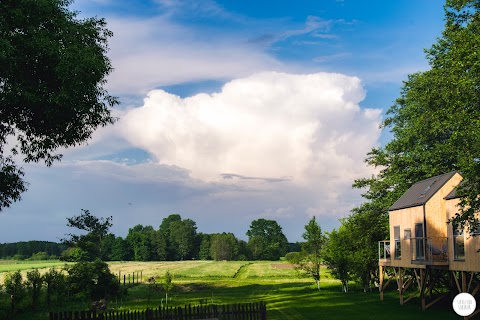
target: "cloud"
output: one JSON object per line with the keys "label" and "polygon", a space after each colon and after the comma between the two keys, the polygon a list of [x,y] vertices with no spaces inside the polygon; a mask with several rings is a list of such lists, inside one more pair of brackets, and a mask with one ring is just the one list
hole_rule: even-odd
{"label": "cloud", "polygon": [[299,184],[324,175],[337,177],[341,176],[351,180],[367,172],[362,162],[365,155],[376,142],[380,134],[380,110],[361,109],[358,104],[366,97],[359,78],[330,73],[322,73],[301,75],[270,72],[262,72],[248,77],[233,80],[224,85],[221,92],[212,94],[201,94],[183,99],[162,90],[153,90],[148,93],[143,106],[129,111],[121,120],[120,126],[125,139],[135,146],[146,150],[157,158],[158,163],[178,166],[189,171],[193,177],[207,181],[216,181],[226,177],[259,177],[263,180],[288,178]]}
{"label": "cloud", "polygon": [[[32,240],[57,240],[70,231],[66,226],[66,218],[80,213],[80,209],[87,209],[99,216],[114,216],[114,234],[125,236],[130,228],[137,224],[158,226],[168,214],[178,213],[197,222],[199,232],[231,232],[244,239],[251,221],[260,218],[274,219],[279,223],[290,241],[299,241],[305,225],[312,215],[316,216],[323,229],[327,231],[338,226],[338,219],[346,216],[350,210],[361,202],[360,192],[351,188],[353,180],[374,173],[363,162],[365,155],[379,140],[380,110],[362,108],[358,106],[366,95],[359,78],[334,73],[294,74],[264,72],[233,80],[225,84],[220,92],[181,98],[161,90],[151,90],[140,107],[123,110],[120,121],[105,132],[100,132],[93,144],[76,153],[68,154],[65,160],[50,168],[37,164],[25,164],[26,178],[30,185],[21,202],[15,204],[0,215],[0,231],[5,241]],[[110,150],[111,141],[122,141],[129,149],[142,150],[152,156],[143,163],[92,159],[89,148]],[[20,235],[14,230],[24,230]]]}

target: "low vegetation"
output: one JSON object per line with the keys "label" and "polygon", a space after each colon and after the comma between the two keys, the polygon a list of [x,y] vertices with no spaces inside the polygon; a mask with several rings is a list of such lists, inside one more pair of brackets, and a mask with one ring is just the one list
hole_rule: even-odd
{"label": "low vegetation", "polygon": [[[267,303],[268,319],[405,319],[457,319],[449,303],[421,312],[419,301],[414,299],[404,306],[399,306],[397,293],[394,286],[385,296],[385,301],[380,302],[378,290],[363,292],[363,286],[352,283],[348,293],[343,292],[341,282],[335,279],[326,268],[322,266],[322,291],[318,291],[314,279],[300,271],[295,270],[292,265],[284,261],[252,261],[248,262],[224,261],[185,261],[181,262],[109,262],[110,271],[116,275],[139,273],[143,276],[141,284],[120,286],[124,294],[109,299],[107,307],[111,310],[139,310],[166,305],[164,284],[166,273],[170,272],[172,276],[172,285],[170,290],[168,304],[174,306],[209,304],[246,303],[263,301]],[[91,300],[86,298],[70,299],[57,303],[59,297],[53,295],[51,308],[46,306],[46,289],[45,284],[37,302],[36,312],[28,311],[32,302],[30,297],[26,296],[17,306],[20,310],[15,318],[21,320],[28,319],[37,320],[48,319],[48,310],[87,310],[91,308]],[[9,298],[4,290],[0,294],[0,310],[9,310],[10,306]]]}

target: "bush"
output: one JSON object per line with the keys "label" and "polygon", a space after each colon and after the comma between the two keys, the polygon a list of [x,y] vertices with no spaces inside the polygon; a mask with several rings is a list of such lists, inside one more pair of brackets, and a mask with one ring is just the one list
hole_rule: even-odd
{"label": "bush", "polygon": [[97,260],[93,262],[79,262],[72,266],[67,266],[66,269],[68,273],[67,282],[68,287],[71,294],[79,298],[86,298],[96,301],[102,299],[107,299],[119,295],[120,291],[120,285],[115,275],[110,272],[108,264],[100,260]]}
{"label": "bush", "polygon": [[66,276],[62,273],[58,271],[53,268],[51,268],[48,272],[43,275],[43,280],[46,286],[46,297],[47,305],[50,306],[53,297],[56,297],[56,302],[62,302],[64,297],[66,296],[67,289],[67,285]]}
{"label": "bush", "polygon": [[38,253],[34,253],[29,259],[30,260],[49,260],[50,258],[50,256],[45,252],[36,252]]}
{"label": "bush", "polygon": [[42,277],[37,269],[34,269],[34,270],[27,272],[26,277],[27,275],[27,280],[25,284],[28,292],[31,298],[31,303],[32,309],[35,309],[37,305],[40,295],[43,281]]}
{"label": "bush", "polygon": [[26,258],[25,256],[20,254],[17,254],[13,256],[12,259],[13,260],[25,260]]}
{"label": "bush", "polygon": [[11,297],[11,308],[13,312],[16,308],[17,304],[23,299],[25,293],[25,289],[22,281],[23,281],[20,271],[17,271],[13,273],[7,273],[7,274],[4,280],[4,286],[6,291]]}
{"label": "bush", "polygon": [[285,255],[285,260],[293,264],[299,264],[304,257],[304,256],[305,255],[300,252],[290,252]]}
{"label": "bush", "polygon": [[68,248],[67,250],[63,251],[61,255],[60,260],[70,262],[75,262],[88,261],[89,257],[87,252],[79,248]]}

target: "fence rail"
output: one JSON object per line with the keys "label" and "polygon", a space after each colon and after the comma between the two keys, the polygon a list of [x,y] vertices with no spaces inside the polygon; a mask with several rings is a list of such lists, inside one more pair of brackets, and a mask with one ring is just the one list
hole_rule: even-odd
{"label": "fence rail", "polygon": [[142,311],[114,311],[99,313],[88,311],[49,312],[50,320],[185,320],[208,319],[231,320],[266,320],[266,305],[263,301],[258,303],[219,305],[209,305],[174,307],[150,309]]}

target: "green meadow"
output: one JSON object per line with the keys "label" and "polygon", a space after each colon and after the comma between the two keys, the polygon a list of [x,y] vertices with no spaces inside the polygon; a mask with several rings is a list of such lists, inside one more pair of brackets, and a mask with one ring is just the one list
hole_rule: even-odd
{"label": "green meadow", "polygon": [[[126,295],[109,302],[109,309],[128,310],[140,310],[165,305],[165,295],[161,287],[166,270],[173,274],[174,287],[168,302],[169,306],[209,304],[247,303],[261,301],[267,302],[267,319],[383,319],[420,319],[424,320],[435,319],[460,319],[452,310],[448,300],[425,311],[420,310],[419,299],[413,299],[403,306],[399,305],[398,294],[393,284],[387,293],[384,301],[379,301],[378,289],[364,293],[360,287],[352,283],[347,294],[341,291],[341,284],[331,276],[327,269],[322,269],[321,292],[317,290],[313,280],[299,273],[286,263],[265,261],[245,262],[184,261],[180,262],[112,262],[109,267],[116,275],[142,274],[144,284],[130,285]],[[22,313],[15,319],[48,319],[47,311]],[[88,309],[89,303],[85,301],[84,303],[56,306],[56,310],[77,310]],[[13,266],[7,267],[8,263],[2,262],[5,270],[16,270]],[[155,283],[147,284],[147,278],[155,277]],[[8,306],[4,302],[0,307]]]}

